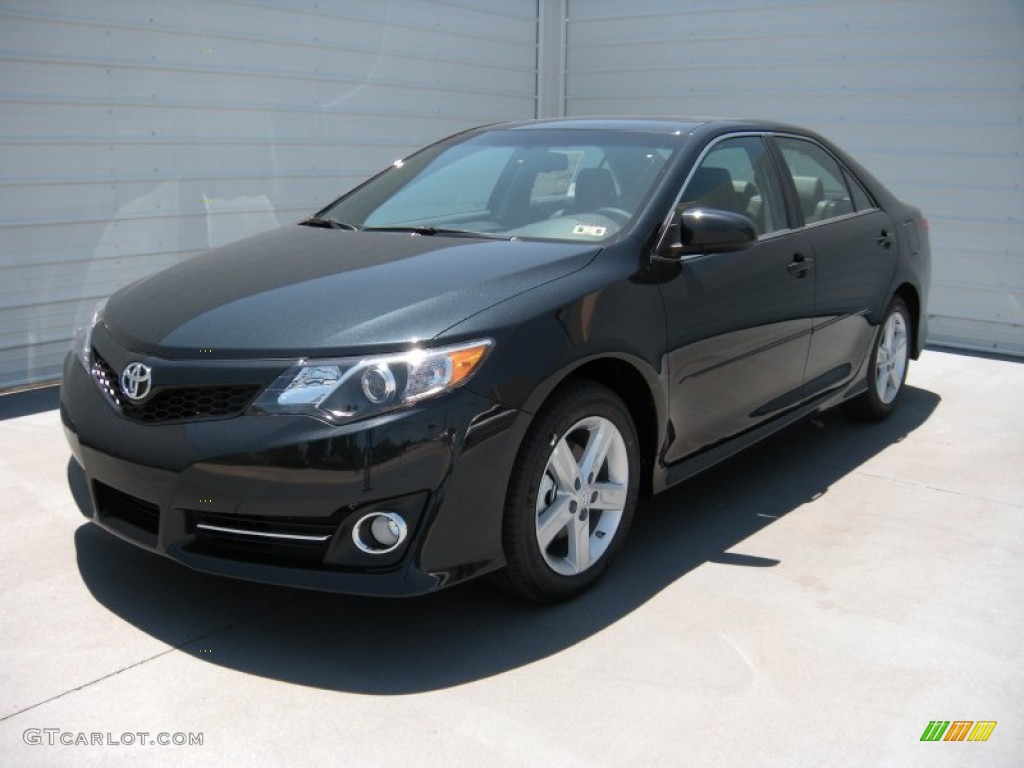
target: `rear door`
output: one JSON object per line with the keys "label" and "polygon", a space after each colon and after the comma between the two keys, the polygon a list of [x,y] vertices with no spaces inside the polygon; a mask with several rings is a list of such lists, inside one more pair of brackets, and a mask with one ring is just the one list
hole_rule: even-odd
{"label": "rear door", "polygon": [[897,245],[892,219],[876,205],[862,185],[820,144],[802,137],[776,135],[774,139],[784,168],[784,178],[797,205],[811,249],[815,292],[814,319],[805,379],[806,396],[813,396],[838,387],[851,379],[868,353],[875,330],[870,321],[882,308],[897,262]]}

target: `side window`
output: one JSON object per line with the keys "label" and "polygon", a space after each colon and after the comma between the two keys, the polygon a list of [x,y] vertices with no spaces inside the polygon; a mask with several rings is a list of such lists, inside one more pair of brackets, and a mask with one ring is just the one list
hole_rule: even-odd
{"label": "side window", "polygon": [[851,194],[855,210],[859,211],[868,210],[877,207],[859,181],[852,175],[847,170],[844,174]]}
{"label": "side window", "polygon": [[703,159],[689,180],[681,199],[681,206],[714,208],[740,213],[747,216],[752,220],[759,235],[788,228],[780,184],[762,139],[756,135],[723,140],[714,146]]}
{"label": "side window", "polygon": [[805,223],[809,224],[852,213],[855,209],[842,171],[837,161],[820,146],[810,141],[786,137],[777,137],[777,142],[792,178],[804,216]]}

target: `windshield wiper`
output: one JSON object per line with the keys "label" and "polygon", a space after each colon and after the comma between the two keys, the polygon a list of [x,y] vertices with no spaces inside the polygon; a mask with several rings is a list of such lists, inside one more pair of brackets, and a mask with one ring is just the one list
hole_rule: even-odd
{"label": "windshield wiper", "polygon": [[352,225],[323,217],[313,216],[299,222],[300,225],[325,228],[349,230],[356,231],[358,228]]}
{"label": "windshield wiper", "polygon": [[443,228],[428,226],[386,226],[382,227],[366,227],[361,231],[380,232],[391,232],[408,233],[429,236],[444,236],[504,240],[508,241],[515,240],[513,236],[493,234],[459,229]]}

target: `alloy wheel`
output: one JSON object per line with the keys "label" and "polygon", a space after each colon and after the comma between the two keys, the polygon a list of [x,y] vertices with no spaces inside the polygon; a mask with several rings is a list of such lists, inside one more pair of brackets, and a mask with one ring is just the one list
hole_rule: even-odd
{"label": "alloy wheel", "polygon": [[604,555],[622,519],[629,485],[629,461],[624,437],[611,421],[599,416],[590,416],[577,422],[554,443],[538,488],[536,507],[536,537],[542,557],[549,567],[558,574],[569,576],[585,572]]}
{"label": "alloy wheel", "polygon": [[887,405],[894,401],[900,390],[908,362],[908,333],[905,319],[900,312],[892,312],[886,322],[879,340],[876,359],[875,382],[876,392],[880,401]]}

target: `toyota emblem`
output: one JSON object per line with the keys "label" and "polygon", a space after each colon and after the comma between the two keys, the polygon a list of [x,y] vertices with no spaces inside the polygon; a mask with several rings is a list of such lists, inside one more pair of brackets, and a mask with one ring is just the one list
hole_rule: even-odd
{"label": "toyota emblem", "polygon": [[131,400],[141,400],[149,394],[152,382],[152,373],[151,368],[140,362],[132,362],[125,367],[120,378],[121,391]]}

